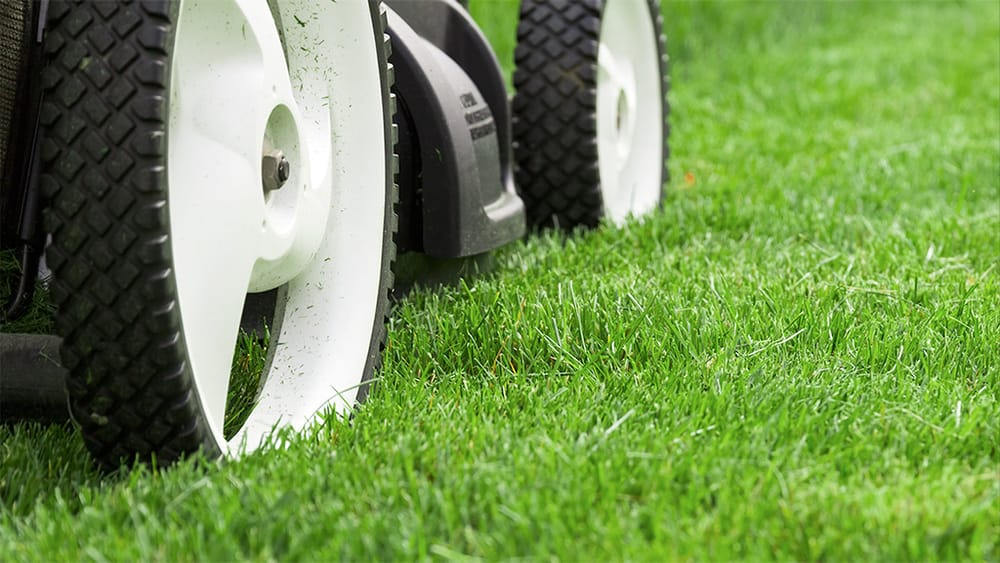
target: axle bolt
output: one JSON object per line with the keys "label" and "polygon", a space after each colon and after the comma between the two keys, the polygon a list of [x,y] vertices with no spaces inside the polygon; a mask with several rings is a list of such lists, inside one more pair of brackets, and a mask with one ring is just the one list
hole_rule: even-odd
{"label": "axle bolt", "polygon": [[265,153],[262,159],[262,174],[263,188],[265,193],[280,189],[287,181],[290,177],[291,170],[289,162],[282,151],[278,150],[273,150]]}
{"label": "axle bolt", "polygon": [[290,175],[290,164],[288,160],[283,156],[279,160],[277,171],[277,177],[279,182],[283,183],[287,181]]}

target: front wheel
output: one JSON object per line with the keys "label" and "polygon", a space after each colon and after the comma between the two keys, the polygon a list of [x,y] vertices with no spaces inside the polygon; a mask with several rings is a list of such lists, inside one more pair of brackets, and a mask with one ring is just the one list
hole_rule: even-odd
{"label": "front wheel", "polygon": [[[53,240],[46,254],[51,269],[72,412],[94,457],[108,467],[137,458],[168,462],[199,449],[211,456],[256,448],[276,426],[302,427],[327,408],[344,409],[365,398],[384,343],[396,230],[391,81],[384,9],[379,2],[314,2],[310,0],[174,0],[136,3],[75,1],[50,3],[47,29],[42,184],[49,201],[45,221]],[[225,428],[231,369],[248,293],[268,296],[249,300],[267,304],[271,341],[263,367],[260,391],[245,423],[232,435]]]}
{"label": "front wheel", "polygon": [[667,60],[658,0],[522,0],[515,57],[513,120],[517,185],[526,205],[529,223],[537,227],[594,227],[604,218],[619,224],[633,216],[642,216],[659,207],[667,174],[668,139]]}

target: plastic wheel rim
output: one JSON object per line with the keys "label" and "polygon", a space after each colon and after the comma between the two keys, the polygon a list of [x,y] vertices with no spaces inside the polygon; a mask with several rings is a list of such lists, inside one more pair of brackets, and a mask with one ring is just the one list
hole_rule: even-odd
{"label": "plastic wheel rim", "polygon": [[[368,2],[279,1],[283,38],[266,3],[258,0],[183,0],[180,6],[172,68],[167,163],[169,213],[176,284],[189,361],[204,414],[222,451],[232,454],[259,446],[277,425],[299,428],[328,406],[341,410],[353,404],[366,363],[376,315],[381,281],[386,194],[383,99],[376,38]],[[266,370],[259,402],[239,432],[227,443],[222,433],[231,364],[246,292],[282,288],[272,336],[273,358]],[[263,194],[260,157],[267,142],[284,151],[292,164],[291,175],[280,191]]]}
{"label": "plastic wheel rim", "polygon": [[662,82],[658,41],[649,4],[644,0],[606,0],[601,25],[598,57],[597,116],[598,156],[602,197],[606,216],[616,224],[621,224],[631,216],[640,216],[654,209],[659,204],[662,188],[663,127],[662,110]]}

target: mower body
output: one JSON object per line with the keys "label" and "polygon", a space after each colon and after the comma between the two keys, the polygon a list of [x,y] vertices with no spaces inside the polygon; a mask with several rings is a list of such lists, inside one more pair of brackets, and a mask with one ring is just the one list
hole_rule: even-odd
{"label": "mower body", "polygon": [[435,257],[452,258],[481,254],[520,237],[525,231],[524,206],[515,190],[512,158],[510,110],[503,76],[492,49],[465,9],[454,0],[390,0],[388,21],[393,50],[398,106],[396,119],[400,134],[397,152],[400,158],[399,184],[401,191],[400,224],[400,250],[421,252]]}
{"label": "mower body", "polygon": [[[526,211],[514,187],[510,108],[503,75],[490,45],[461,3],[455,0],[391,0],[386,2],[395,76],[396,110],[399,200],[398,252],[422,253],[439,259],[481,255],[524,235]],[[18,318],[31,301],[46,240],[41,221],[43,198],[38,182],[37,160],[44,142],[38,138],[38,109],[40,105],[43,75],[41,46],[48,0],[0,0],[0,166],[2,170],[0,189],[0,249],[14,252],[21,264],[20,278],[4,306],[3,321]],[[61,369],[53,369],[53,337],[0,336],[11,341],[4,347],[0,377],[0,419],[23,417],[66,419]],[[45,355],[32,352],[46,348]]]}

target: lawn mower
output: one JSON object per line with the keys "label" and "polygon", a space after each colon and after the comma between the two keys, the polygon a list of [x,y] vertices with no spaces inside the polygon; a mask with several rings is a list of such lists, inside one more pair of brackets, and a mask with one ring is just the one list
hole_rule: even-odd
{"label": "lawn mower", "polygon": [[[463,3],[456,0],[0,0],[0,165],[2,169],[2,247],[21,263],[4,312],[6,322],[21,316],[40,282],[56,309],[54,338],[4,334],[0,413],[10,420],[36,409],[68,409],[95,460],[108,468],[142,459],[167,463],[199,450],[208,456],[233,455],[259,447],[276,428],[301,429],[323,412],[347,413],[367,397],[381,360],[397,255],[457,258],[482,255],[535,229],[590,227],[644,215],[658,208],[667,171],[667,63],[657,0],[522,0],[511,98],[495,53]],[[231,370],[240,333],[264,323],[270,336],[254,406],[236,433],[223,432]]]}

